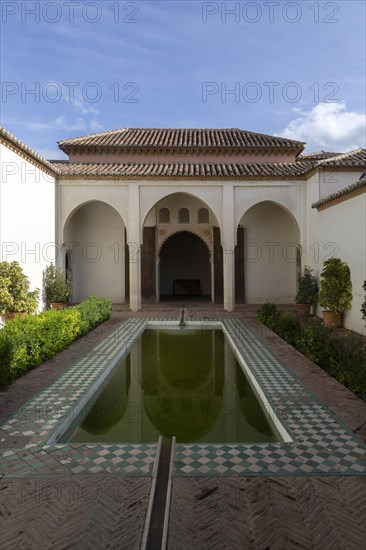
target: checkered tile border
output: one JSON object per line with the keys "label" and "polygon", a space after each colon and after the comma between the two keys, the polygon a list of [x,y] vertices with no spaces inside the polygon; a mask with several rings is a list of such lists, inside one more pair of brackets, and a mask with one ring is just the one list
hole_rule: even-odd
{"label": "checkered tile border", "polygon": [[[70,424],[100,383],[100,378],[107,375],[109,371],[120,358],[129,351],[147,325],[147,320],[130,318],[118,326],[112,333],[98,343],[80,360],[69,368],[53,382],[7,420],[1,427],[1,437],[2,459],[1,472],[6,475],[79,473],[83,474],[106,473],[127,476],[151,474],[158,444],[120,445],[74,444],[58,445],[54,443],[55,433],[63,431],[62,427]],[[172,322],[177,320],[165,318],[158,321]],[[52,444],[48,444],[51,437]]]}
{"label": "checkered tile border", "polygon": [[302,383],[274,354],[242,320],[229,319],[222,322],[223,326],[235,344],[265,395],[268,402],[292,438],[293,442],[262,444],[229,444],[176,445],[175,476],[262,475],[266,476],[329,475],[365,475],[365,447],[362,441],[350,430],[322,403]]}

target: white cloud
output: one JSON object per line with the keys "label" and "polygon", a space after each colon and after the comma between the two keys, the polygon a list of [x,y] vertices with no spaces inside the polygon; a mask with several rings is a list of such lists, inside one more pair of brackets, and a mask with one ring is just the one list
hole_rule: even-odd
{"label": "white cloud", "polygon": [[79,131],[80,132],[94,132],[104,128],[95,118],[89,121],[82,117],[76,118],[76,120],[69,123],[65,116],[62,115],[48,122],[34,121],[12,121],[13,124],[32,131],[38,131],[61,130],[69,132]]}
{"label": "white cloud", "polygon": [[77,112],[84,115],[87,114],[97,115],[101,112],[94,106],[94,104],[84,98],[80,89],[76,88],[72,93],[63,86],[64,90],[63,97],[67,103],[71,105]]}
{"label": "white cloud", "polygon": [[366,135],[366,125],[365,114],[358,112],[348,111],[345,103],[320,103],[310,111],[295,110],[296,116],[278,136],[307,142],[306,152],[324,150],[338,152],[344,152],[361,147],[365,147]]}
{"label": "white cloud", "polygon": [[92,132],[97,132],[101,130],[104,130],[104,126],[101,124],[95,119],[94,119],[90,121],[90,130],[92,130]]}

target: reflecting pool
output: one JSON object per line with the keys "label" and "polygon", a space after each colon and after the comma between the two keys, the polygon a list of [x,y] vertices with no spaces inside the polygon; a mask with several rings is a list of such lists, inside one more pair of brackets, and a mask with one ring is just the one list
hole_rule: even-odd
{"label": "reflecting pool", "polygon": [[156,442],[160,434],[168,438],[176,436],[178,443],[214,443],[273,442],[281,439],[257,398],[222,331],[216,328],[193,329],[185,328],[147,329],[133,347],[127,357],[120,361],[92,399],[76,419],[62,438],[62,442],[135,443]]}

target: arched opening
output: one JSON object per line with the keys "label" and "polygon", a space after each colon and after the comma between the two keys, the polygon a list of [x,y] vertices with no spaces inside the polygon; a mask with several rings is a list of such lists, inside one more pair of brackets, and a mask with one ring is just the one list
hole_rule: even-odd
{"label": "arched opening", "polygon": [[[212,302],[219,303],[223,302],[223,255],[219,223],[214,211],[210,208],[206,202],[190,193],[176,192],[162,198],[152,206],[145,216],[142,229],[141,266],[141,292],[142,300],[146,302],[158,301],[162,298],[178,296],[179,292],[178,283],[174,285],[174,280],[190,279],[200,283],[184,283],[184,287],[191,286],[180,290],[182,296],[198,297],[203,300],[211,298]],[[177,247],[169,244],[168,252],[163,252],[163,260],[160,253],[171,236],[183,232],[189,232],[197,237],[185,237],[182,250],[186,250],[186,258],[182,266],[182,259]],[[200,251],[194,251],[195,258],[191,258],[187,249],[187,239],[194,239]],[[188,276],[186,272],[190,269],[196,269],[201,261],[205,258],[205,272]],[[172,271],[174,264],[177,268],[175,277],[169,279],[167,273]],[[169,222],[167,216],[169,212]]]}
{"label": "arched opening", "polygon": [[207,300],[211,300],[211,267],[209,250],[206,244],[196,234],[186,231],[181,231],[173,234],[165,241],[160,251],[160,299],[167,299],[181,297]]}
{"label": "arched opening", "polygon": [[188,209],[189,208],[181,208],[179,211],[179,223],[190,223],[190,213]]}
{"label": "arched opening", "polygon": [[71,274],[73,287],[72,302],[77,303],[93,295],[112,299],[114,303],[123,303],[125,299],[125,226],[119,213],[112,206],[100,201],[91,201],[82,205],[71,214],[65,224],[64,231],[65,263]]}
{"label": "arched opening", "polygon": [[286,304],[293,303],[296,292],[296,277],[299,267],[299,229],[297,223],[292,215],[280,205],[270,201],[263,201],[249,208],[240,220],[239,228],[243,233],[241,256],[244,263],[245,303],[262,303],[268,301],[280,304]]}
{"label": "arched opening", "polygon": [[170,210],[167,208],[161,208],[159,211],[159,223],[170,223]]}
{"label": "arched opening", "polygon": [[209,212],[207,208],[200,208],[198,211],[198,223],[203,224],[208,224],[209,222]]}

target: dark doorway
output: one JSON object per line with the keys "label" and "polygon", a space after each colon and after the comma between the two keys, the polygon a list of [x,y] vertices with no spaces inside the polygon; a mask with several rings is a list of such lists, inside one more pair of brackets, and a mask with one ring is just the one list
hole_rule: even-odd
{"label": "dark doorway", "polygon": [[160,299],[178,298],[203,299],[211,299],[211,268],[209,251],[205,243],[196,235],[186,231],[176,233],[167,239],[163,245],[160,252]]}

